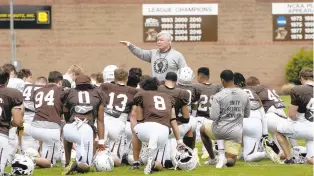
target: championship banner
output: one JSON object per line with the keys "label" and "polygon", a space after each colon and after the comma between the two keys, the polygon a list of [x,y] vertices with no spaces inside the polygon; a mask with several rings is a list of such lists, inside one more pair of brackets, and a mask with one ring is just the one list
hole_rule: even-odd
{"label": "championship banner", "polygon": [[[51,6],[26,6],[14,5],[14,28],[17,29],[50,29],[51,27]],[[10,6],[0,6],[0,29],[10,29]]]}
{"label": "championship banner", "polygon": [[313,40],[314,28],[314,15],[313,17],[314,9],[314,3],[272,3],[273,25],[273,41],[308,41]]}
{"label": "championship banner", "polygon": [[173,37],[173,41],[178,42],[187,42],[210,41],[218,41],[218,4],[143,4],[142,8],[143,18],[143,38],[144,42],[155,42],[157,39],[157,34],[162,31],[168,31]]}

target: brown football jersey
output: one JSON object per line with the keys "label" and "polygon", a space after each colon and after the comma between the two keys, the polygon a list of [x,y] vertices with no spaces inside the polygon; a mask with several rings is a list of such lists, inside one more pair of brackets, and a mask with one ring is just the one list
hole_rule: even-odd
{"label": "brown football jersey", "polygon": [[174,105],[176,117],[182,116],[181,110],[182,108],[182,106],[190,104],[189,103],[189,99],[190,97],[188,92],[182,89],[176,87],[174,88],[168,88],[167,86],[163,85],[162,85],[158,87],[158,92],[166,93],[167,94],[171,96],[175,99],[175,107]]}
{"label": "brown football jersey", "polygon": [[299,107],[297,111],[300,113],[305,113],[305,118],[311,122],[313,122],[314,106],[313,87],[314,85],[312,84],[306,84],[304,85],[296,86],[291,89],[291,94],[290,92],[291,100],[291,104]]}
{"label": "brown football jersey", "polygon": [[18,90],[17,89],[2,87],[4,88],[0,88],[0,133],[5,135],[9,135],[9,131],[12,114],[11,112],[12,108],[19,106],[21,106],[23,103],[23,98],[22,93]]}
{"label": "brown football jersey", "polygon": [[49,84],[35,91],[33,100],[35,105],[35,114],[34,121],[47,121],[56,123],[60,125],[61,125],[61,117],[63,105],[61,101],[61,94],[63,90],[62,87],[58,87],[57,85],[53,84]]}
{"label": "brown football jersey", "polygon": [[198,103],[197,116],[200,116],[204,117],[209,118],[210,115],[210,111],[211,103],[213,96],[217,93],[223,88],[221,85],[207,84],[194,84],[199,88],[201,95]]}
{"label": "brown football jersey", "polygon": [[172,114],[172,107],[174,106],[175,102],[174,98],[173,98],[169,95],[168,94],[155,91],[142,91],[138,93],[137,93],[134,98],[134,104],[143,108],[143,112],[144,122],[156,122],[166,126],[170,127],[170,121]]}
{"label": "brown football jersey", "polygon": [[262,103],[266,113],[270,107],[273,106],[276,108],[285,108],[284,101],[281,100],[279,96],[274,89],[272,89],[266,86],[261,85],[257,86],[248,86],[248,88],[255,91],[258,95]]}
{"label": "brown football jersey", "polygon": [[32,84],[25,84],[23,92],[24,103],[25,111],[31,111],[35,112],[35,108],[34,103],[32,100],[34,96],[34,92],[38,89],[44,87],[44,86]]}
{"label": "brown football jersey", "polygon": [[263,106],[261,101],[259,97],[254,89],[250,89],[250,87],[246,87],[248,86],[241,88],[248,94],[250,101],[250,103],[251,107],[250,105],[251,110],[256,110],[262,107]]}
{"label": "brown football jersey", "polygon": [[89,125],[93,126],[95,120],[98,116],[98,112],[99,106],[103,106],[107,105],[108,96],[102,91],[101,90],[97,88],[93,88],[93,89],[82,90],[74,89],[68,89],[64,91],[61,95],[61,101],[70,111],[71,119],[70,117],[69,123],[73,122],[75,119],[75,117],[81,118],[85,118],[89,120]]}
{"label": "brown football jersey", "polygon": [[99,88],[106,93],[109,97],[108,103],[106,107],[108,109],[113,110],[124,113],[129,113],[131,110],[133,104],[133,100],[135,95],[141,89],[138,89],[123,85],[108,83],[102,83]]}
{"label": "brown football jersey", "polygon": [[180,85],[180,84],[176,87],[186,90],[189,94],[189,104],[191,104],[191,103],[199,101],[201,93],[201,91],[199,87],[194,84],[184,85]]}

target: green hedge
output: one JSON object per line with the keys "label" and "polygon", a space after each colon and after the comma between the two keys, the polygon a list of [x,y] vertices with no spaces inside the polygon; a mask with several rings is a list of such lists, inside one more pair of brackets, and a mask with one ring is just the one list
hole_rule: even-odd
{"label": "green hedge", "polygon": [[304,68],[313,68],[313,50],[309,50],[307,51],[303,49],[301,49],[298,53],[294,54],[288,62],[285,68],[286,76],[286,80],[291,83],[296,84],[300,84],[299,77],[299,72]]}

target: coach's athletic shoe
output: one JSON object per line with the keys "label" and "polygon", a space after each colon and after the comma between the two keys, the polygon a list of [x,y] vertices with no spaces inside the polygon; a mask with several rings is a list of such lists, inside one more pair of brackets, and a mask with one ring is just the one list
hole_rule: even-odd
{"label": "coach's athletic shoe", "polygon": [[227,160],[225,156],[226,155],[219,155],[218,157],[218,161],[216,165],[216,168],[221,168],[225,167],[226,163],[227,165]]}
{"label": "coach's athletic shoe", "polygon": [[73,159],[71,159],[69,165],[65,168],[63,173],[61,174],[64,175],[69,175],[76,171],[77,167],[77,163],[75,158]]}
{"label": "coach's athletic shoe", "polygon": [[149,173],[150,175],[155,165],[155,162],[153,158],[151,157],[149,157],[147,163],[146,167],[144,169],[144,174],[148,175]]}
{"label": "coach's athletic shoe", "polygon": [[209,158],[209,160],[204,162],[205,165],[216,165],[218,162],[218,160],[216,156],[214,159]]}

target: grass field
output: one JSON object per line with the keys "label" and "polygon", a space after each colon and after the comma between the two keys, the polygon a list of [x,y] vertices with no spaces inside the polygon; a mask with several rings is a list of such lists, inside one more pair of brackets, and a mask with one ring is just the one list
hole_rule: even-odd
{"label": "grass field", "polygon": [[[182,171],[165,170],[161,172],[154,172],[153,175],[174,176],[199,176],[203,175],[208,176],[313,176],[313,166],[307,165],[285,165],[275,164],[270,161],[252,162],[248,162],[238,161],[235,167],[231,168],[216,169],[214,166],[203,165],[198,167],[193,171],[188,172]],[[129,170],[127,166],[123,166],[115,169],[111,172],[101,173],[92,172],[83,175],[90,175],[99,176],[103,175],[122,176],[133,176],[144,175],[143,171],[144,167],[143,165],[140,170],[136,171]],[[36,168],[34,174],[36,176],[52,176],[61,175],[63,168],[42,169]],[[287,106],[289,105],[290,101],[290,96],[282,96],[281,98],[285,101]],[[299,144],[304,146],[304,141],[299,141]],[[200,146],[202,145],[198,144],[199,151],[201,151]],[[9,171],[9,167],[5,170]],[[202,165],[205,160],[202,160]],[[287,114],[287,109],[285,109],[285,110]]]}

